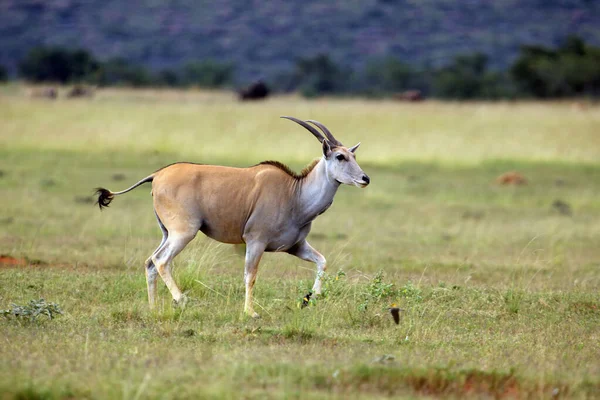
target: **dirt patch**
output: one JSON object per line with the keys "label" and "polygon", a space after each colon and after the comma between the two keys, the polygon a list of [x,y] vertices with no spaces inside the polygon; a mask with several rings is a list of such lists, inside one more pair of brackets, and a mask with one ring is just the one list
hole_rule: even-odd
{"label": "dirt patch", "polygon": [[515,171],[510,171],[512,172],[507,172],[501,175],[496,178],[496,183],[503,185],[523,185],[527,184],[527,180],[524,176],[519,173]]}
{"label": "dirt patch", "polygon": [[0,265],[9,266],[23,266],[27,265],[27,260],[22,258],[16,258],[11,256],[5,255],[0,255]]}
{"label": "dirt patch", "polygon": [[25,258],[19,258],[8,255],[0,255],[0,267],[13,267],[36,266],[40,266],[47,265],[47,263],[41,260]]}
{"label": "dirt patch", "polygon": [[600,304],[589,301],[576,301],[578,302],[571,303],[569,308],[573,312],[577,314],[584,315],[600,315]]}
{"label": "dirt patch", "polygon": [[[567,385],[561,383],[549,384],[540,384],[519,378],[512,373],[489,372],[476,370],[454,371],[443,369],[434,369],[417,371],[398,367],[393,363],[388,366],[365,366],[340,372],[334,379],[328,377],[323,381],[324,387],[335,391],[346,392],[350,390],[368,393],[378,393],[390,396],[398,395],[411,391],[420,395],[436,398],[456,397],[461,398],[493,398],[497,399],[542,398],[552,398],[568,396],[570,389]],[[596,387],[590,387],[592,392]],[[587,391],[588,388],[581,388]]]}

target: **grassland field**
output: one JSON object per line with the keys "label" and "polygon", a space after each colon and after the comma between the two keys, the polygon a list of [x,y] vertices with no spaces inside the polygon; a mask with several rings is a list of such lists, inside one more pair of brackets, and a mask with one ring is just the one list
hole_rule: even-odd
{"label": "grassland field", "polygon": [[[55,319],[0,316],[0,399],[291,398],[600,398],[600,105],[592,103],[554,102],[459,103],[428,101],[418,104],[352,99],[305,100],[292,96],[275,97],[260,103],[238,103],[232,94],[219,92],[104,89],[90,99],[30,99],[27,87],[12,84],[0,87],[0,254],[24,264],[0,263],[0,310],[41,298],[59,304],[64,313]],[[308,240],[329,259],[324,295],[303,308],[298,307],[314,280],[315,266],[285,254],[266,254],[261,263],[255,291],[255,308],[263,318],[255,320],[243,316],[243,260],[238,249],[212,241],[201,234],[175,259],[175,279],[193,300],[183,309],[173,307],[166,287],[160,282],[158,311],[148,310],[143,263],[162,238],[153,214],[149,184],[118,198],[102,213],[93,205],[92,188],[102,186],[119,191],[166,164],[179,161],[246,166],[274,158],[298,170],[320,155],[320,145],[305,129],[280,118],[281,114],[323,121],[346,146],[362,142],[356,158],[373,182],[365,189],[341,187],[331,208],[316,220]],[[525,185],[499,185],[495,178],[508,171],[517,171],[528,180]],[[393,303],[404,309],[396,326],[387,309]]]}

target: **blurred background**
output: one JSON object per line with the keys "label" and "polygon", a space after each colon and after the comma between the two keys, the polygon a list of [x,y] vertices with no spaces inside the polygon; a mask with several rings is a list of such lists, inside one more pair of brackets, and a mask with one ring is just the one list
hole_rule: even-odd
{"label": "blurred background", "polygon": [[546,98],[600,95],[600,2],[591,0],[462,1],[444,0],[292,1],[276,0],[267,2],[226,0],[215,2],[188,0],[130,0],[1,0],[0,5],[0,80],[23,79],[34,82],[86,83],[102,86],[155,86],[242,89],[255,82],[262,82],[270,92],[298,92],[307,97],[326,95],[395,96],[405,101],[429,97],[459,99]]}

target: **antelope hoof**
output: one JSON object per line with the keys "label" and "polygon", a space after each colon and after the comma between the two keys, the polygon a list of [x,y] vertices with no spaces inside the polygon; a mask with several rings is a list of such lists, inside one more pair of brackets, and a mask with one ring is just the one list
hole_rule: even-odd
{"label": "antelope hoof", "polygon": [[245,312],[247,316],[248,316],[254,319],[260,319],[261,317],[260,315],[252,310],[246,310]]}
{"label": "antelope hoof", "polygon": [[174,299],[173,300],[173,307],[184,309],[185,309],[189,301],[189,299],[186,295],[182,295],[178,301]]}

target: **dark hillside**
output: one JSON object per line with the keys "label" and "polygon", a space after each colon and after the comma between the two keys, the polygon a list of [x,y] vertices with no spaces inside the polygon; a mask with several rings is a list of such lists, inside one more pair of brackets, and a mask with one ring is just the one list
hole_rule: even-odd
{"label": "dark hillside", "polygon": [[591,44],[600,45],[600,1],[584,0],[418,0],[378,0],[326,2],[314,0],[294,1],[275,0],[271,1],[131,0],[0,0],[0,62],[14,72],[17,61],[32,47],[39,45],[53,45],[87,48],[102,60],[117,56],[155,68],[176,66],[186,61],[210,58],[235,63],[237,77],[244,80],[266,76],[291,68],[296,58],[327,52],[336,62],[346,66],[359,67],[369,58],[392,55],[415,65],[439,66],[447,63],[458,53],[482,52],[488,55],[492,66],[505,67],[514,59],[521,44],[557,45],[569,34],[577,34]]}

